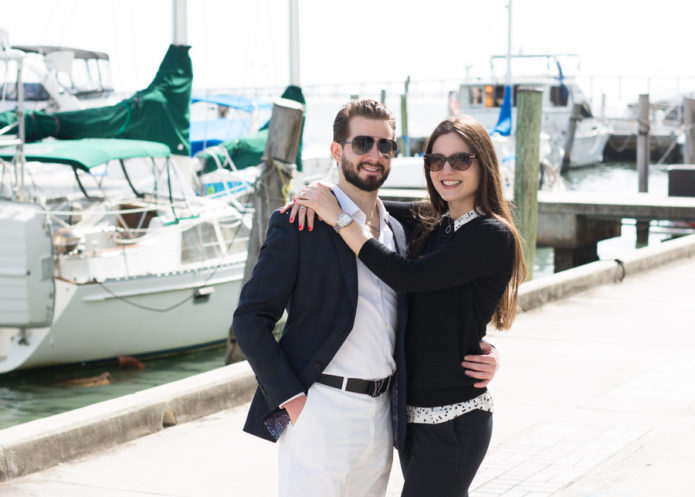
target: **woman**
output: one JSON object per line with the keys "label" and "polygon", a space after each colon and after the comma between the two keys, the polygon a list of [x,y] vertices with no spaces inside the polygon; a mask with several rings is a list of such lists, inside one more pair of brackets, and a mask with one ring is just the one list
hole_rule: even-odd
{"label": "woman", "polygon": [[[492,399],[486,389],[476,388],[460,366],[465,354],[480,354],[479,344],[490,321],[497,329],[509,329],[516,314],[518,288],[526,275],[519,234],[514,226],[509,208],[502,195],[502,183],[494,148],[486,129],[472,118],[446,119],[439,124],[428,140],[424,157],[425,173],[430,200],[419,204],[388,203],[387,208],[411,233],[407,259],[385,248],[358,223],[348,223],[338,233],[370,270],[395,290],[409,293],[409,310],[406,339],[408,426],[406,445],[399,451],[405,481],[402,496],[464,496],[489,446],[492,426]],[[296,198],[297,204],[314,210],[323,221],[335,226],[339,216],[345,216],[329,189],[322,185],[306,187]]]}

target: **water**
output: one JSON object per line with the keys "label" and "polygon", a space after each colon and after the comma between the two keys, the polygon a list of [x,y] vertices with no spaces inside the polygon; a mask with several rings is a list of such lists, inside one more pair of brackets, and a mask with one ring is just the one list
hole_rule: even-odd
{"label": "water", "polygon": [[[144,361],[145,369],[141,371],[133,369],[120,369],[117,363],[82,366],[71,366],[36,370],[20,371],[0,376],[0,429],[46,416],[85,406],[181,379],[220,367],[224,365],[225,346],[218,346],[209,349],[201,350],[180,355]],[[110,384],[89,387],[76,385],[62,386],[59,382],[80,378],[89,378],[98,376],[107,371],[112,377]]]}
{"label": "water", "polygon": [[[635,163],[623,162],[607,162],[588,167],[573,169],[563,177],[568,190],[597,193],[616,192],[638,192],[638,177]],[[639,247],[637,241],[635,223],[635,219],[623,219],[621,231],[621,236],[604,240],[596,244],[599,260],[610,260],[621,257]],[[667,195],[668,187],[668,179],[667,166],[659,166],[651,165],[649,171],[649,179],[648,192],[658,195]],[[549,247],[538,247],[534,263],[534,279],[553,274],[553,249]],[[648,244],[652,245],[670,239],[671,235],[666,228],[655,222],[651,222]]]}

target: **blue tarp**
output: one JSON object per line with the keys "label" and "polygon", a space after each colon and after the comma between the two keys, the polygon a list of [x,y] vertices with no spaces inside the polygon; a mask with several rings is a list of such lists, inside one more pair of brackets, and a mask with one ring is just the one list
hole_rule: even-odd
{"label": "blue tarp", "polygon": [[502,136],[508,136],[511,134],[512,126],[512,102],[511,87],[507,85],[504,91],[504,99],[500,111],[497,124],[490,134],[498,133]]}
{"label": "blue tarp", "polygon": [[191,155],[193,156],[199,151],[205,148],[220,144],[231,140],[235,140],[249,134],[252,130],[250,128],[251,122],[251,118],[235,119],[224,118],[205,121],[193,121],[190,125]]}
{"label": "blue tarp", "polygon": [[221,95],[199,96],[193,96],[191,100],[192,103],[201,102],[211,103],[240,110],[250,113],[259,110],[272,110],[272,103],[264,100],[247,97],[242,95],[226,94]]}

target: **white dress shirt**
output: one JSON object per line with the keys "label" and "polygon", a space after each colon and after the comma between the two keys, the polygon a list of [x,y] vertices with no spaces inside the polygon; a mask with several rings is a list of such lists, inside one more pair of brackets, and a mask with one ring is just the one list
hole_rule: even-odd
{"label": "white dress shirt", "polygon": [[[374,275],[360,260],[356,257],[358,292],[356,314],[352,330],[324,371],[326,374],[370,380],[383,379],[393,374],[397,368],[394,358],[395,344],[395,330],[397,319],[397,297],[395,291]],[[366,223],[366,215],[337,185],[332,188],[341,208],[364,227]],[[387,223],[389,215],[381,201],[377,199],[377,208],[379,212],[380,222],[378,241],[391,250],[395,251],[394,235]],[[281,409],[288,402],[304,394],[298,393],[281,404]]]}
{"label": "white dress shirt", "polygon": [[[326,374],[371,380],[389,377],[397,369],[394,358],[395,342],[395,330],[397,318],[397,297],[395,291],[374,275],[358,258],[357,261],[358,300],[354,324],[349,335],[325,370]],[[366,215],[337,185],[332,189],[342,209],[364,227],[366,223]],[[381,201],[377,199],[380,221],[378,241],[395,252],[394,235],[387,223],[388,214]]]}

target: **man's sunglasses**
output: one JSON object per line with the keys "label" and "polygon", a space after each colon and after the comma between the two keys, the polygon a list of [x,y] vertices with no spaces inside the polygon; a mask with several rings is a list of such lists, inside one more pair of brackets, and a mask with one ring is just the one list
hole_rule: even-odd
{"label": "man's sunglasses", "polygon": [[[363,155],[369,152],[374,145],[375,141],[374,137],[368,136],[360,135],[355,137],[350,141],[337,141],[341,144],[351,144],[354,153],[358,155]],[[395,156],[397,151],[397,144],[395,140],[384,138],[380,138],[376,140],[377,146],[377,150],[382,157],[389,159]]]}
{"label": "man's sunglasses", "polygon": [[441,154],[425,154],[424,157],[425,166],[428,171],[437,172],[443,170],[445,162],[449,162],[452,168],[459,171],[466,171],[472,164],[473,160],[477,156],[473,153],[460,152],[449,155],[448,157]]}

